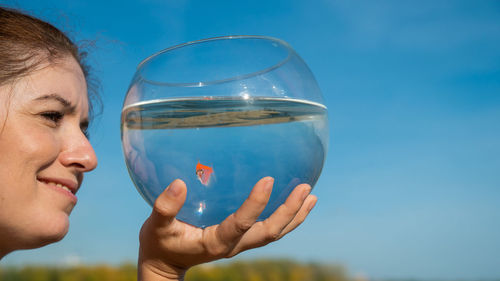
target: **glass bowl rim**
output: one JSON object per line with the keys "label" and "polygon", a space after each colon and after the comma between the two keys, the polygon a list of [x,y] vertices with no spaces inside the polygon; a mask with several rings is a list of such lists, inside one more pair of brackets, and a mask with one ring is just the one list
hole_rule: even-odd
{"label": "glass bowl rim", "polygon": [[[291,59],[294,52],[293,48],[285,41],[271,36],[253,35],[231,35],[227,36],[221,36],[208,38],[182,43],[159,51],[151,55],[140,62],[137,67],[136,70],[137,75],[140,76],[142,81],[153,85],[179,87],[202,87],[212,85],[225,83],[238,80],[241,80],[260,75],[271,71],[281,66]],[[175,82],[161,82],[148,79],[141,74],[139,70],[150,61],[159,56],[167,52],[177,49],[189,46],[213,41],[224,40],[231,40],[234,39],[255,39],[273,41],[281,45],[287,50],[287,54],[286,58],[271,66],[258,71],[252,72],[245,74],[222,79],[206,81],[181,83]]]}

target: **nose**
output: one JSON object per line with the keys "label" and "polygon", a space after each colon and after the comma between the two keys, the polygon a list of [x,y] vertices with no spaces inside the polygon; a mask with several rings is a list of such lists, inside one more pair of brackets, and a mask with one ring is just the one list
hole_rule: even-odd
{"label": "nose", "polygon": [[71,136],[67,136],[66,140],[67,140],[65,147],[58,157],[60,157],[60,161],[64,166],[69,167],[75,168],[78,172],[87,172],[92,170],[97,167],[97,158],[93,149],[88,139],[83,132],[82,133],[79,129],[77,134],[72,134]]}

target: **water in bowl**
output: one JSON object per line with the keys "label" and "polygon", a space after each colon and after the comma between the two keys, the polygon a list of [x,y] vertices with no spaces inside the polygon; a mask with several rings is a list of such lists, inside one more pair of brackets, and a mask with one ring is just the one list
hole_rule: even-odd
{"label": "water in bowl", "polygon": [[328,137],[327,120],[327,110],[323,105],[301,100],[277,98],[229,98],[194,98],[155,100],[128,105],[122,111],[122,138],[127,166],[137,189],[147,202],[153,205],[156,198],[172,181],[178,178],[183,180],[188,188],[186,201],[177,218],[187,223],[200,227],[218,224],[237,209],[244,201],[257,181],[266,176],[271,176],[276,180],[269,203],[259,218],[264,219],[283,203],[295,186],[301,183],[308,183],[314,186],[321,172],[326,153]]}

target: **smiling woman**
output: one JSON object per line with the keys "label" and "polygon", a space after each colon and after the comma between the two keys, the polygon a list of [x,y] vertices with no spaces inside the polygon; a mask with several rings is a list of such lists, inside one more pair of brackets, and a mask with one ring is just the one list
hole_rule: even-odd
{"label": "smiling woman", "polygon": [[[68,218],[77,201],[76,194],[83,180],[83,175],[97,167],[97,160],[86,134],[92,108],[88,94],[88,75],[77,47],[62,33],[52,25],[18,12],[0,7],[0,259],[14,250],[36,248],[62,239],[68,231],[69,223]],[[185,183],[180,180],[173,181],[157,199],[151,214],[144,224],[139,235],[138,280],[182,280],[187,270],[194,265],[236,255],[246,250],[262,246],[279,239],[301,224],[316,203],[316,197],[310,194],[311,187],[307,184],[298,185],[283,204],[266,221],[256,221],[268,202],[274,182],[272,178],[266,177],[257,182],[249,196],[239,209],[220,224],[201,229],[180,221],[175,218],[185,202],[187,190]]]}
{"label": "smiling woman", "polygon": [[35,18],[5,9],[0,9],[0,156],[0,228],[0,258],[13,250],[39,247],[62,239],[68,230],[68,217],[77,201],[76,193],[83,179],[83,173],[94,169],[97,164],[96,156],[86,136],[86,131],[89,121],[89,100],[87,95],[86,68],[81,61],[82,56],[78,52],[78,48],[62,33],[52,26]]}
{"label": "smiling woman", "polygon": [[93,150],[85,135],[85,130],[88,123],[88,106],[85,82],[81,69],[73,58],[60,59],[57,64],[49,65],[37,70],[17,81],[13,87],[0,87],[0,103],[9,105],[7,109],[1,111],[0,116],[4,116],[2,131],[0,138],[0,179],[2,179],[0,213],[1,229],[9,228],[9,239],[1,239],[0,245],[6,250],[37,247],[59,240],[66,234],[68,227],[68,217],[77,200],[75,195],[83,179],[83,173],[94,169],[98,163]]}

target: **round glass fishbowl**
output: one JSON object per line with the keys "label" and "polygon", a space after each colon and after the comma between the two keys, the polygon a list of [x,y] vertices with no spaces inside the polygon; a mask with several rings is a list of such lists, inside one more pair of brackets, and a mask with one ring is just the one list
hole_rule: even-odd
{"label": "round glass fishbowl", "polygon": [[182,179],[188,188],[186,201],[176,218],[199,228],[220,223],[243,203],[257,181],[266,176],[272,176],[275,180],[269,204],[258,219],[262,220],[270,216],[285,200],[294,187],[301,183],[309,183],[312,187],[317,182],[323,166],[328,147],[328,125],[327,110],[315,78],[305,63],[287,43],[276,38],[257,36],[227,36],[195,41],[168,48],[151,56],[140,63],[126,95],[121,116],[121,137],[128,171],[138,191],[149,204],[153,205],[155,200],[174,179]]}

